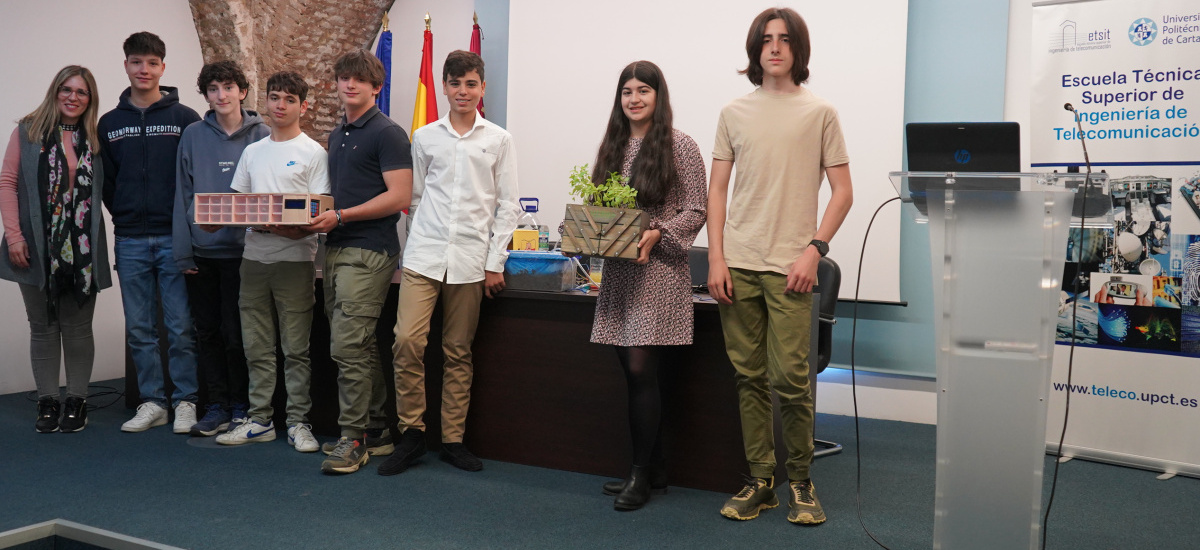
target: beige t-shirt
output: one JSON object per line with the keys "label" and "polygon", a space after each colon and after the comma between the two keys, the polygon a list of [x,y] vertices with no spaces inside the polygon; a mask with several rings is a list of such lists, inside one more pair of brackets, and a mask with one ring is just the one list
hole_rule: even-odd
{"label": "beige t-shirt", "polygon": [[719,119],[713,155],[714,159],[735,162],[735,180],[724,231],[724,256],[729,267],[786,274],[816,234],[818,192],[826,168],[847,163],[849,159],[836,111],[831,104],[805,88],[794,94],[780,95],[766,93],[761,88],[734,100],[723,108]]}

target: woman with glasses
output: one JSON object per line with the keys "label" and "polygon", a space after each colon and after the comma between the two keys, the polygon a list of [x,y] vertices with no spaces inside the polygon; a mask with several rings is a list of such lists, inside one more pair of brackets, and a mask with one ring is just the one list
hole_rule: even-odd
{"label": "woman with glasses", "polygon": [[[97,291],[112,286],[100,205],[103,179],[97,131],[98,103],[95,80],[89,69],[72,65],[59,70],[41,103],[33,112],[22,118],[10,137],[0,172],[0,212],[5,234],[0,246],[0,278],[18,282],[31,329],[31,364],[38,394],[36,430],[41,433],[81,431],[86,425],[86,400],[94,356],[92,325]],[[59,363],[65,364],[67,388],[65,406],[59,402]]]}

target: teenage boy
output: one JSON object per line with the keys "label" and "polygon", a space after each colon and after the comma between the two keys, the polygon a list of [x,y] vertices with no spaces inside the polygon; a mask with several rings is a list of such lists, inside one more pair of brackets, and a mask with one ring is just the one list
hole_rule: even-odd
{"label": "teenage boy", "polygon": [[375,335],[376,326],[391,280],[397,268],[400,249],[397,227],[400,211],[409,207],[412,190],[412,164],[407,133],[374,105],[386,75],[381,62],[369,52],[359,49],[342,54],[334,64],[338,93],[345,115],[329,136],[329,171],[335,208],[315,218],[308,230],[327,234],[322,278],[326,312],[331,329],[331,356],[339,368],[338,381],[341,439],[323,449],[330,455],[322,463],[323,473],[353,473],[369,460],[369,454],[390,454],[394,445],[385,433],[386,419],[382,410],[386,395]]}
{"label": "teenage boy", "polygon": [[191,429],[192,436],[211,436],[226,429],[231,423],[245,421],[248,399],[248,375],[242,340],[239,306],[240,269],[246,231],[242,227],[198,226],[194,224],[194,193],[229,193],[238,160],[247,146],[269,135],[270,131],[258,113],[242,108],[250,84],[240,67],[234,61],[220,61],[204,65],[197,80],[197,88],[211,106],[204,119],[187,127],[181,137],[177,161],[176,192],[173,231],[173,249],[178,267],[185,275],[190,307],[194,317],[198,351],[198,365],[207,391],[208,402],[206,413]]}
{"label": "teenage boy", "polygon": [[[241,268],[240,308],[243,337],[249,370],[249,419],[216,438],[218,444],[231,445],[270,441],[276,438],[272,402],[277,378],[276,333],[284,356],[284,375],[287,394],[288,443],[301,452],[316,452],[319,447],[307,422],[311,410],[309,340],[315,296],[314,284],[315,276],[314,260],[318,245],[317,236],[294,226],[267,225],[247,234]],[[284,71],[274,74],[267,81],[267,114],[271,120],[270,137],[249,145],[238,162],[231,188],[238,193],[275,193],[328,194],[330,190],[326,150],[301,131],[300,118],[307,110],[308,85],[298,73]]]}
{"label": "teenage boy", "polygon": [[176,157],[182,129],[201,119],[195,111],[179,103],[178,89],[158,84],[165,69],[165,45],[159,37],[146,31],[131,34],[123,43],[125,69],[131,85],[120,96],[118,107],[102,116],[98,128],[106,177],[103,199],[114,224],[116,261],[122,296],[127,340],[137,372],[141,403],[135,416],[120,427],[124,432],[138,432],[167,423],[168,398],[165,394],[157,325],[157,314],[160,304],[168,339],[170,377],[175,389],[170,398],[175,411],[174,433],[187,434],[196,422],[195,406],[197,387],[195,341],[185,281],[173,255],[172,226],[176,187]]}
{"label": "teenage boy", "polygon": [[[743,489],[725,503],[720,514],[738,520],[754,519],[761,510],[778,506],[773,477],[775,470],[771,389],[779,395],[787,459],[789,522],[814,525],[826,521],[809,475],[812,453],[813,406],[808,375],[810,316],[818,263],[853,203],[848,157],[835,108],[801,85],[809,76],[810,41],[806,24],[795,10],[771,7],[755,17],[747,39],[748,68],[742,72],[759,88],[722,108],[715,142],[708,208],[709,290],[719,303],[726,350],[736,373],[744,446],[752,478]],[[817,219],[818,190],[825,174],[833,193],[818,226]],[[737,175],[727,216],[727,193],[731,172],[736,163]]]}
{"label": "teenage boy", "polygon": [[471,347],[476,332],[482,295],[490,297],[504,288],[504,266],[508,255],[506,249],[518,217],[516,158],[510,133],[480,116],[476,108],[485,94],[484,64],[479,55],[461,50],[450,53],[443,68],[443,90],[451,106],[448,115],[413,132],[414,181],[412,223],[404,256],[393,351],[398,415],[402,435],[397,451],[377,469],[382,476],[401,473],[425,453],[425,422],[426,400],[424,354],[431,316],[440,295],[443,307],[443,351],[445,356],[441,413],[441,459],[465,471],[481,471],[483,463],[462,444],[473,373]]}

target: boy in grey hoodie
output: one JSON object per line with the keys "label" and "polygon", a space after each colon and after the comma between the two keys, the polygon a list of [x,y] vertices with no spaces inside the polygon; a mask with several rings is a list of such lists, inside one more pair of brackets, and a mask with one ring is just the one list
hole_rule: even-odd
{"label": "boy in grey hoodie", "polygon": [[184,273],[198,341],[198,364],[202,382],[207,390],[207,411],[189,432],[194,436],[211,436],[229,428],[230,424],[245,421],[248,399],[248,371],[243,346],[239,307],[240,269],[246,231],[243,227],[198,226],[194,224],[194,193],[229,193],[238,160],[248,145],[270,135],[270,130],[259,115],[242,107],[249,85],[243,71],[233,61],[221,61],[203,66],[196,85],[211,107],[203,119],[188,126],[182,134],[177,159],[177,181],[172,232],[174,253],[179,269]]}

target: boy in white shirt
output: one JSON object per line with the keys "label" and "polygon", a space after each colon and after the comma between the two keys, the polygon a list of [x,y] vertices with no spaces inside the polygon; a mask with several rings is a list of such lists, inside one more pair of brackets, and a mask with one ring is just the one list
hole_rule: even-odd
{"label": "boy in white shirt", "polygon": [[450,52],[443,69],[443,88],[451,107],[447,116],[414,132],[412,146],[413,168],[412,223],[404,256],[393,350],[399,424],[403,433],[397,450],[377,470],[382,476],[402,473],[425,453],[425,371],[423,360],[432,312],[440,295],[444,308],[443,349],[445,357],[441,414],[441,459],[465,471],[479,471],[483,464],[462,444],[472,378],[471,347],[477,326],[482,295],[492,296],[504,288],[504,266],[508,255],[506,249],[518,218],[516,160],[510,133],[480,116],[476,110],[485,92],[483,61],[478,55],[463,51]]}
{"label": "boy in white shirt", "polygon": [[[288,442],[299,452],[316,452],[320,446],[312,435],[307,416],[311,408],[309,342],[314,301],[314,259],[317,248],[317,236],[294,226],[266,226],[247,233],[241,272],[240,304],[243,338],[249,371],[250,420],[217,438],[219,444],[232,445],[275,440],[272,402],[276,380],[276,314],[283,353],[287,403]],[[299,119],[307,110],[308,84],[295,72],[280,72],[271,76],[267,83],[267,115],[271,121],[271,136],[247,146],[238,164],[231,187],[239,193],[297,193],[328,194],[330,190],[327,155],[323,147],[300,130]]]}

